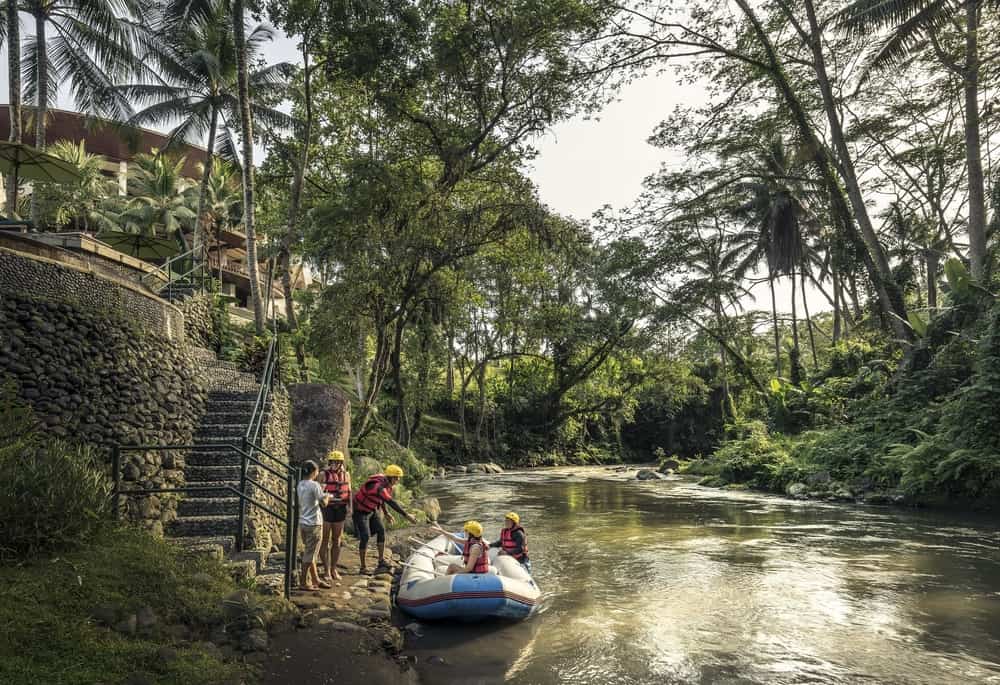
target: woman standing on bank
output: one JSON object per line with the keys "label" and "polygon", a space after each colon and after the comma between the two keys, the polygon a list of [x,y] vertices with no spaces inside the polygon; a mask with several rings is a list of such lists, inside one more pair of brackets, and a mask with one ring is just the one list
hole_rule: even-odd
{"label": "woman standing on bank", "polygon": [[328,455],[327,466],[322,472],[320,480],[325,494],[331,496],[328,505],[323,508],[323,533],[320,556],[325,569],[325,580],[330,583],[342,579],[337,569],[341,548],[341,540],[346,518],[351,512],[351,478],[345,467],[345,456],[340,450],[332,450]]}

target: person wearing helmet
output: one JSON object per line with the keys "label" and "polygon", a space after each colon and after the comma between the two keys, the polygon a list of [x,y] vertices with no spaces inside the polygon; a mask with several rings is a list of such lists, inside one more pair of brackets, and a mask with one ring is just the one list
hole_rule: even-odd
{"label": "person wearing helmet", "polygon": [[528,549],[525,531],[521,525],[519,515],[514,512],[508,512],[505,517],[500,539],[490,544],[491,548],[500,547],[500,554],[511,556],[519,562],[530,572],[530,561],[528,557]]}
{"label": "person wearing helmet", "polygon": [[462,564],[453,563],[448,566],[446,573],[450,574],[473,573],[480,574],[489,572],[488,544],[482,539],[483,530],[482,525],[476,521],[467,521],[463,527],[466,537],[461,538],[450,533],[435,524],[434,528],[456,544],[462,546]]}
{"label": "person wearing helmet", "polygon": [[388,465],[383,473],[375,474],[368,478],[354,495],[352,520],[359,540],[360,574],[369,575],[366,558],[367,546],[372,534],[376,536],[379,562],[376,570],[388,570],[390,566],[385,559],[385,528],[382,521],[383,512],[390,524],[394,522],[394,518],[387,508],[391,508],[412,523],[416,523],[417,519],[404,510],[392,497],[392,490],[404,474],[398,465]]}
{"label": "person wearing helmet", "polygon": [[323,520],[323,534],[320,549],[320,558],[325,569],[324,580],[329,583],[341,579],[337,566],[340,555],[341,539],[345,520],[351,509],[351,485],[350,474],[346,471],[344,454],[339,450],[332,450],[327,457],[327,466],[321,473],[320,479],[324,492],[331,497],[329,504],[322,508]]}

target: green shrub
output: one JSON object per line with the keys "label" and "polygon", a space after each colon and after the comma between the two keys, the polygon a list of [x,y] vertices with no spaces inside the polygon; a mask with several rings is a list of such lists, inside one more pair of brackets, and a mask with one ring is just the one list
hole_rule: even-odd
{"label": "green shrub", "polygon": [[728,442],[716,452],[715,459],[719,464],[718,476],[727,483],[738,483],[763,489],[782,490],[787,483],[797,479],[800,475],[801,470],[790,455],[788,438],[779,434],[771,435],[760,422],[751,422],[740,430],[746,437]]}
{"label": "green shrub", "polygon": [[0,557],[8,559],[35,555],[44,552],[65,549],[86,541],[108,522],[111,485],[94,448],[73,445],[47,435],[30,410],[16,403],[8,386],[0,396]]}

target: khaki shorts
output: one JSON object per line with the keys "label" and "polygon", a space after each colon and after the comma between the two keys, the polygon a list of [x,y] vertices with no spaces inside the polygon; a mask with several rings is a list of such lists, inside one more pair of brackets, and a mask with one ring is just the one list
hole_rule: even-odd
{"label": "khaki shorts", "polygon": [[300,534],[304,547],[302,558],[302,565],[307,566],[316,562],[322,538],[323,526],[300,526]]}

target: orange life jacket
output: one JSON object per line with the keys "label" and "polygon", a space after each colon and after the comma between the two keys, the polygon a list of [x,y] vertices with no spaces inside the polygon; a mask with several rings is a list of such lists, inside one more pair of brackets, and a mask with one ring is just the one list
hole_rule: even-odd
{"label": "orange life jacket", "polygon": [[481,538],[473,538],[469,537],[465,539],[462,555],[464,564],[467,566],[473,544],[478,544],[480,547],[480,553],[473,568],[472,573],[481,574],[487,573],[489,567],[488,548]]}
{"label": "orange life jacket", "polygon": [[[502,548],[508,555],[513,556],[516,560],[521,561],[527,558],[528,549],[527,542],[527,537],[523,527],[518,524],[510,528],[501,528],[501,544]],[[515,552],[517,546],[513,535],[515,531],[520,531],[524,537],[520,553]]]}
{"label": "orange life jacket", "polygon": [[338,472],[330,469],[323,470],[323,488],[325,492],[331,495],[333,502],[347,503],[350,497],[350,478],[348,473],[342,469]]}
{"label": "orange life jacket", "polygon": [[392,489],[388,484],[388,478],[382,474],[374,474],[365,481],[354,496],[354,510],[364,513],[369,513],[385,506],[385,501],[392,499]]}

